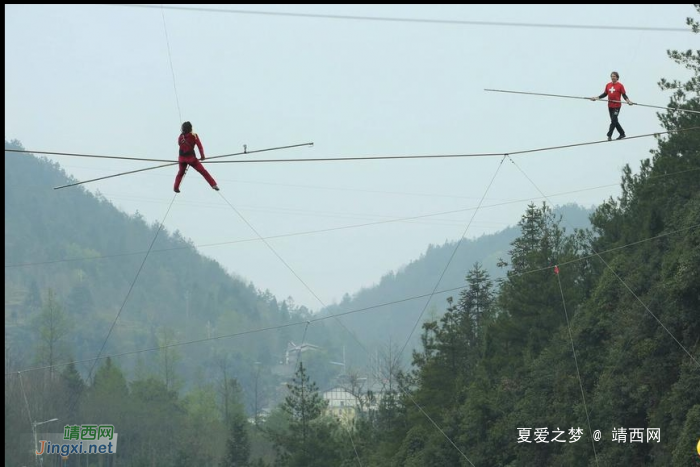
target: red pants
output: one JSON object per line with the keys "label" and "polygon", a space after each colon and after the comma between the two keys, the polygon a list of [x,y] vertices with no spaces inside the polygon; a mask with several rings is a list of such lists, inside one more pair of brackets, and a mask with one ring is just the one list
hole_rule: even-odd
{"label": "red pants", "polygon": [[179,156],[178,163],[179,161],[179,170],[175,179],[174,189],[178,190],[187,167],[189,165],[199,172],[204,177],[211,187],[213,187],[218,184],[205,168],[199,161],[196,156],[192,155],[193,156]]}

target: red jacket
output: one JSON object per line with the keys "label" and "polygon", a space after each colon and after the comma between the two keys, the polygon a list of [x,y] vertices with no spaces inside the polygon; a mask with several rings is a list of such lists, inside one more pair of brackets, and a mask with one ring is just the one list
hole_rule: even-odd
{"label": "red jacket", "polygon": [[199,149],[200,159],[205,159],[205,156],[202,144],[197,134],[195,133],[188,133],[186,134],[182,134],[178,137],[179,153],[180,156],[196,156],[195,152],[194,150],[195,146]]}

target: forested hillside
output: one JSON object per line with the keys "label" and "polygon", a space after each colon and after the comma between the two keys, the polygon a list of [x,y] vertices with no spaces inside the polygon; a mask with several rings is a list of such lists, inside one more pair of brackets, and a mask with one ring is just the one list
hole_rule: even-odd
{"label": "forested hillside", "polygon": [[[8,332],[10,340],[15,341],[13,328],[23,333],[51,290],[54,299],[64,310],[71,330],[62,340],[77,344],[52,358],[55,362],[72,357],[80,359],[96,356],[117,314],[118,319],[103,353],[127,352],[155,345],[168,334],[177,341],[199,339],[215,328],[218,335],[289,321],[292,309],[255,289],[254,285],[228,275],[219,264],[199,254],[191,243],[179,235],[146,223],[139,215],[129,216],[118,210],[103,198],[94,196],[80,187],[58,190],[52,188],[70,182],[57,165],[25,153],[6,152],[5,163],[14,169],[5,173],[5,260],[6,322],[13,326]],[[245,347],[248,360],[273,361],[285,353],[287,338],[282,331],[244,344],[237,340],[228,341],[225,347],[234,353]],[[205,346],[190,350],[199,358],[211,351]],[[22,149],[18,142],[6,143],[6,148]],[[202,368],[201,364],[188,360],[189,367]]]}
{"label": "forested hillside", "polygon": [[[666,132],[656,135],[657,149],[621,171],[621,196],[604,201],[590,216],[591,229],[571,230],[547,202],[529,204],[506,247],[499,242],[489,259],[470,264],[473,257],[459,258],[454,267],[467,268],[465,278],[432,304],[416,331],[420,345],[410,352],[410,366],[400,363],[402,340],[383,349],[362,348],[372,363],[365,368],[343,366],[344,374],[328,389],[329,375],[316,372],[348,342],[308,324],[317,318],[288,306],[227,275],[213,262],[201,257],[187,241],[135,217],[125,216],[101,199],[78,190],[51,191],[67,179],[55,165],[29,155],[6,152],[6,232],[5,465],[14,466],[38,463],[32,449],[36,422],[56,424],[45,432],[60,432],[65,425],[114,424],[121,448],[115,456],[69,456],[68,465],[171,466],[259,466],[319,467],[359,465],[377,467],[514,466],[700,466],[697,446],[700,439],[700,50],[669,51],[669,58],[693,75],[689,80],[661,79],[659,86],[670,94],[668,109],[658,115]],[[424,257],[382,281],[383,292],[361,291],[320,319],[345,318],[395,302],[425,293],[422,284],[428,282],[427,299],[438,280],[430,263],[444,261],[450,247],[431,247]],[[288,328],[305,324],[304,341],[322,345],[322,350],[304,353],[293,374],[273,371],[275,360],[284,355]],[[398,322],[396,313],[382,322],[366,321],[353,332],[379,335],[377,328]],[[221,334],[270,326],[276,333],[241,333],[234,339],[210,339],[213,326]],[[113,323],[117,323],[104,352],[112,357],[93,361]],[[700,33],[700,5],[695,5],[698,15],[687,23],[695,35]],[[260,408],[270,399],[281,403],[263,415]],[[326,389],[344,396],[331,407]],[[42,458],[53,466],[61,463],[56,455]],[[19,142],[6,143],[6,148],[21,148]],[[136,274],[150,248],[142,273]]]}
{"label": "forested hillside", "polygon": [[[592,216],[593,231],[568,235],[548,205],[531,205],[520,221],[518,237],[511,243],[505,280],[498,282],[482,267],[475,266],[441,318],[422,324],[422,349],[413,353],[413,366],[396,379],[401,385],[376,418],[364,420],[357,432],[363,436],[358,447],[368,465],[417,466],[696,466],[700,464],[697,448],[700,432],[700,172],[700,51],[669,52],[670,58],[694,73],[690,81],[661,80],[660,86],[672,93],[668,110],[659,117],[668,134],[657,137],[659,148],[636,168],[624,167],[621,196],[601,204]],[[700,32],[697,20],[688,20],[695,34]]]}
{"label": "forested hillside", "polygon": [[[228,274],[215,262],[200,255],[190,241],[155,224],[148,225],[140,215],[129,216],[115,208],[110,202],[79,187],[57,190],[52,187],[72,182],[57,164],[24,152],[7,151],[5,161],[16,173],[6,172],[5,313],[7,369],[21,369],[31,405],[40,413],[58,413],[70,419],[90,407],[80,396],[60,395],[56,401],[45,401],[43,393],[48,384],[68,385],[58,392],[81,393],[107,375],[134,391],[152,384],[149,391],[169,391],[173,402],[183,403],[195,394],[209,399],[211,413],[225,412],[226,399],[242,414],[253,414],[284,399],[278,387],[290,377],[293,367],[279,364],[286,358],[287,343],[293,339],[291,324],[299,327],[311,317],[306,309],[292,307]],[[424,255],[398,272],[386,275],[376,287],[361,291],[338,306],[325,310],[319,317],[351,311],[348,322],[357,341],[332,322],[319,322],[305,330],[305,340],[319,348],[305,357],[306,373],[325,388],[334,383],[345,370],[329,362],[347,359],[347,370],[370,374],[373,363],[364,350],[352,347],[358,342],[380,348],[392,335],[407,336],[417,317],[404,307],[368,316],[353,313],[356,309],[380,302],[384,296],[406,297],[417,291],[416,284],[427,284],[456,245],[455,241],[429,247]],[[502,232],[464,243],[446,278],[447,289],[459,289],[469,263],[480,258],[495,271],[497,259],[507,254],[508,245],[518,233],[515,227]],[[567,216],[585,224],[587,212],[578,206],[568,206]],[[9,405],[7,423],[21,416],[21,406]],[[20,396],[16,379],[9,380],[8,398]],[[23,151],[20,141],[6,142],[6,149]],[[448,293],[434,296],[433,301],[442,306]],[[247,331],[267,328],[272,330],[248,336]],[[211,337],[234,335],[220,340]]]}
{"label": "forested hillside", "polygon": [[[109,362],[128,381],[158,380],[168,390],[182,397],[201,385],[211,385],[213,410],[217,410],[219,386],[231,379],[231,386],[243,389],[237,397],[242,410],[251,413],[256,396],[258,409],[280,399],[277,389],[286,378],[272,373],[284,357],[290,338],[288,324],[301,321],[309,312],[287,304],[226,273],[219,264],[199,254],[190,241],[155,224],[149,226],[140,215],[128,216],[99,195],[95,196],[80,187],[57,190],[52,188],[72,182],[57,164],[31,154],[6,151],[5,191],[5,312],[6,370],[44,368],[28,372],[22,377],[32,405],[37,403],[36,412],[64,413],[69,409],[56,400],[47,403],[48,394],[43,394],[52,382],[62,381],[67,362],[75,361],[68,379],[95,377],[105,364],[104,356],[124,355]],[[281,326],[275,331],[215,340],[210,338],[270,327]],[[12,412],[25,406],[6,402],[6,423],[16,422]],[[6,142],[5,149],[23,150],[20,141]],[[9,393],[18,388],[16,378],[10,382]],[[71,406],[84,402],[82,397]]]}
{"label": "forested hillside", "polygon": [[[410,341],[406,341],[418,319],[429,320],[427,311],[421,318],[421,312],[425,309],[440,316],[444,313],[446,301],[449,297],[459,293],[471,268],[477,262],[495,280],[504,277],[507,268],[498,267],[500,260],[508,257],[511,242],[519,235],[519,227],[513,226],[493,234],[484,235],[478,238],[448,241],[441,245],[429,245],[421,257],[410,262],[399,270],[384,275],[377,284],[345,296],[342,302],[323,309],[321,315],[347,314],[343,319],[344,328],[337,325],[329,328],[335,332],[337,340],[345,343],[348,349],[348,362],[361,367],[367,356],[365,350],[348,334],[348,330],[362,335],[362,343],[371,347],[385,348],[407,344],[408,350],[420,344],[419,332],[415,332]],[[564,230],[571,233],[576,229],[591,228],[589,217],[593,210],[574,204],[555,207],[554,212],[558,219],[568,220]],[[404,363],[410,363],[410,350],[405,353]],[[353,313],[357,310],[367,310],[362,312]]]}

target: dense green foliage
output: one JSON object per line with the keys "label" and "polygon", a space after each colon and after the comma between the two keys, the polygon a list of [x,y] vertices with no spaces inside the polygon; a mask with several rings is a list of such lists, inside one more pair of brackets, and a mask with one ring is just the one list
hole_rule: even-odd
{"label": "dense green foliage", "polygon": [[[388,273],[375,285],[358,291],[352,295],[347,294],[340,303],[329,306],[321,310],[321,314],[328,315],[350,313],[342,317],[342,326],[334,320],[329,322],[328,331],[336,342],[341,342],[346,346],[348,363],[362,367],[367,357],[367,348],[391,346],[390,341],[402,346],[419,319],[426,320],[428,313],[443,314],[445,300],[464,287],[464,279],[473,264],[477,262],[494,278],[501,278],[506,273],[498,267],[499,261],[508,256],[509,245],[518,235],[518,227],[509,227],[501,231],[474,239],[463,239],[459,241],[447,241],[441,245],[429,245],[422,255],[397,271]],[[553,209],[557,214],[567,219],[568,223],[565,229],[571,231],[575,228],[590,228],[588,217],[593,211],[574,204],[567,204]],[[420,344],[419,332],[414,332],[406,347],[412,348]],[[402,364],[410,365],[410,351],[403,352]],[[317,338],[317,334],[310,334],[313,340]],[[440,282],[433,294],[438,278]],[[428,311],[421,316],[424,309]]]}
{"label": "dense green foliage", "polygon": [[[696,449],[700,431],[700,51],[669,51],[670,58],[694,74],[688,82],[662,80],[659,86],[672,92],[668,108],[694,111],[669,110],[659,117],[668,134],[657,137],[658,147],[636,170],[623,168],[620,197],[607,199],[590,217],[592,230],[566,229],[570,222],[546,203],[530,203],[505,251],[498,251],[500,273],[478,261],[457,261],[465,273],[459,288],[427,315],[417,335],[421,345],[412,351],[410,370],[401,370],[400,350],[393,345],[377,350],[373,368],[365,368],[376,380],[365,388],[350,370],[344,377],[346,389],[361,398],[363,406],[349,424],[329,417],[315,375],[330,381],[323,362],[340,349],[311,326],[307,340],[322,344],[324,351],[304,353],[285,389],[278,384],[291,374],[274,376],[270,370],[286,349],[287,331],[231,340],[225,347],[211,342],[187,348],[170,343],[206,336],[206,324],[223,332],[308,319],[308,310],[295,309],[225,275],[216,263],[202,257],[178,234],[159,237],[140,285],[121,318],[106,354],[161,345],[165,348],[130,359],[114,355],[93,367],[79,359],[93,356],[101,344],[157,227],[120,213],[103,200],[74,190],[48,196],[47,189],[64,181],[54,165],[31,156],[5,153],[14,175],[6,178],[6,244],[5,465],[32,465],[31,422],[57,417],[60,424],[111,423],[119,434],[120,451],[113,465],[132,466],[446,466],[700,466]],[[253,392],[258,409],[258,388],[275,387],[279,405],[265,420],[247,420]],[[89,465],[106,465],[104,458],[90,456]],[[112,256],[110,261],[77,259],[87,256]],[[186,296],[199,306],[188,314]],[[700,33],[698,21],[687,20],[694,33]],[[27,257],[40,264],[20,266]],[[418,289],[390,300],[420,294]],[[43,369],[18,372],[35,364]],[[603,438],[593,441],[597,429]]]}
{"label": "dense green foliage", "polygon": [[[122,427],[124,444],[135,446],[129,458],[138,466],[136,459],[156,456],[154,449],[175,433],[157,428],[158,423],[188,434],[208,457],[196,459],[218,460],[227,438],[238,436],[236,429],[247,425],[248,412],[275,404],[281,397],[274,391],[294,370],[281,365],[293,329],[289,323],[303,323],[309,311],[286,302],[278,302],[272,295],[227,274],[218,263],[201,255],[190,241],[146,223],[140,215],[127,216],[104,199],[78,187],[55,191],[53,187],[72,182],[56,164],[26,153],[5,152],[5,163],[13,169],[5,172],[5,306],[6,372],[36,368],[22,374],[24,393],[16,375],[6,380],[6,427],[12,426],[6,439],[8,465],[17,465],[21,456],[29,454],[29,441],[21,449],[20,434],[32,433],[27,410],[33,420],[59,419],[62,425],[100,419]],[[212,340],[206,338],[283,325],[279,331]],[[6,149],[23,150],[19,141],[5,142]],[[99,354],[103,357],[122,353],[118,360],[93,360]],[[182,347],[177,343],[195,341]]]}
{"label": "dense green foliage", "polygon": [[[599,206],[591,217],[593,231],[564,232],[561,221],[546,204],[529,206],[519,225],[520,231],[502,265],[509,267],[493,301],[489,292],[494,285],[488,273],[476,264],[458,301],[450,300],[443,318],[422,324],[422,350],[413,353],[413,367],[399,405],[405,412],[390,432],[374,437],[369,465],[431,465],[570,466],[625,465],[700,466],[696,445],[700,436],[700,244],[700,80],[700,51],[669,52],[670,57],[695,73],[688,83],[661,81],[662,88],[674,91],[668,106],[696,112],[669,111],[660,118],[669,135],[660,137],[652,158],[643,160],[637,173],[625,166],[622,176],[622,195]],[[649,428],[659,428],[660,440],[648,439]],[[601,430],[602,440],[591,441],[594,430]],[[697,34],[699,24],[688,20]]]}

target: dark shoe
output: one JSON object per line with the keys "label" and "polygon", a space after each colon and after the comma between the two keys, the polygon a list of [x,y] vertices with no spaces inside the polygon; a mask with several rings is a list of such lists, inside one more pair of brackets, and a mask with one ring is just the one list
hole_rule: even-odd
{"label": "dark shoe", "polygon": [[616,139],[616,140],[620,140],[626,138],[626,135],[624,134],[619,135]]}
{"label": "dark shoe", "polygon": [[176,188],[174,190],[175,193],[180,193],[180,190]]}
{"label": "dark shoe", "polygon": [[612,139],[612,137],[611,136],[607,136],[607,141],[611,141]]}
{"label": "dark shoe", "polygon": [[214,185],[212,188],[217,191],[218,191],[220,190],[218,186],[219,185]]}

